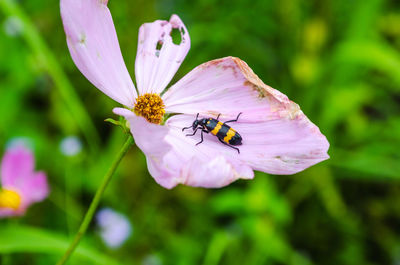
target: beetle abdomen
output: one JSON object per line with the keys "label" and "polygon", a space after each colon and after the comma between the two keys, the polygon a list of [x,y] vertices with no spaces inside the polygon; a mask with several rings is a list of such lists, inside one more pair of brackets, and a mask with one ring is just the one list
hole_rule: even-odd
{"label": "beetle abdomen", "polygon": [[[242,143],[242,138],[239,133],[235,131],[234,135],[228,140],[228,143],[232,145],[241,145]],[[232,128],[231,130],[233,130]],[[224,140],[225,142],[225,139]]]}
{"label": "beetle abdomen", "polygon": [[211,118],[207,120],[206,125],[207,130],[212,134],[216,136],[223,141],[228,144],[235,145],[241,145],[242,143],[242,139],[240,135],[233,129],[229,126],[218,120]]}
{"label": "beetle abdomen", "polygon": [[222,125],[222,123],[215,119],[211,118],[209,118],[206,123],[205,125],[206,129],[214,135],[216,135],[220,129]]}

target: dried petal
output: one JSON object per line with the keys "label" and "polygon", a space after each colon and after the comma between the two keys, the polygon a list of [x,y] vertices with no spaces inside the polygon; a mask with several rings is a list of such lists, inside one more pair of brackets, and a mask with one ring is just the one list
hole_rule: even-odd
{"label": "dried petal", "polygon": [[[238,158],[249,165],[254,169],[274,174],[293,174],[328,158],[327,151],[329,147],[329,143],[319,130],[302,112],[296,103],[292,102],[282,93],[264,84],[242,60],[232,57],[228,57],[208,62],[198,66],[168,90],[163,97],[167,112],[192,114],[192,121],[196,113],[200,113],[200,117],[211,117],[215,118],[221,113],[220,120],[225,121],[235,119],[239,112],[243,112],[238,122],[229,124],[243,136],[243,145],[239,147],[241,152]],[[186,119],[186,123],[179,123],[182,128],[190,125],[190,119]],[[220,143],[221,148],[227,148]],[[215,150],[220,148],[214,145]]]}
{"label": "dried petal", "polygon": [[247,120],[255,121],[259,121],[283,118],[294,119],[299,115],[303,115],[297,104],[291,101],[282,93],[264,84],[242,60],[234,57],[225,57],[225,58],[213,60],[198,66],[185,76],[169,89],[163,96],[167,112],[191,114],[201,113],[205,116],[215,117],[221,113],[221,118],[230,119],[235,118],[239,112],[243,113],[241,117]]}
{"label": "dried petal", "polygon": [[[161,93],[169,83],[184,59],[190,48],[190,38],[186,27],[177,15],[172,15],[169,22],[167,21],[158,20],[152,23],[146,23],[141,26],[139,30],[139,34],[138,47],[135,68],[136,78],[139,94],[150,93]],[[171,34],[173,29],[178,29],[181,36],[180,44],[174,44]]]}

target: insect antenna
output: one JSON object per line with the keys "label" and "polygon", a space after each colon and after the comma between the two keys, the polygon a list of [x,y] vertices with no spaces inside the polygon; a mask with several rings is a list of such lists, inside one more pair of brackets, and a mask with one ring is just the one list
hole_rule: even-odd
{"label": "insect antenna", "polygon": [[[193,124],[192,126],[182,128],[182,132],[183,131],[187,129],[193,128]],[[199,120],[198,119],[199,113],[197,113],[195,121]]]}

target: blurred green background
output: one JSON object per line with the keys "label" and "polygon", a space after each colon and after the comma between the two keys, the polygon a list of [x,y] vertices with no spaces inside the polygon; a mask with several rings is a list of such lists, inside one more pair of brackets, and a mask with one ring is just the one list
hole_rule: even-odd
{"label": "blurred green background", "polygon": [[[400,2],[395,0],[282,0],[224,1],[142,0],[136,1],[110,0],[109,5],[116,27],[122,52],[129,71],[133,75],[139,25],[145,22],[168,18],[173,12],[180,16],[189,30],[193,46],[174,80],[178,79],[203,62],[230,55],[244,59],[266,83],[288,95],[323,132],[331,144],[329,152],[331,159],[293,176],[277,176],[257,173],[254,181],[239,181],[225,188],[213,190],[180,186],[172,190],[162,189],[148,174],[144,156],[138,148],[132,148],[121,164],[101,203],[101,207],[110,207],[126,215],[133,227],[133,233],[122,247],[111,250],[100,240],[97,224],[93,222],[81,246],[69,264],[141,264],[145,265],[234,264],[336,264],[400,264]],[[12,141],[24,139],[36,154],[37,168],[47,171],[52,193],[45,202],[32,206],[24,218],[0,220],[0,264],[54,264],[63,252],[78,226],[102,177],[126,138],[121,129],[103,121],[109,117],[117,118],[111,111],[117,104],[104,95],[86,80],[73,63],[69,55],[59,13],[59,2],[54,0],[0,0],[0,155]],[[68,136],[79,137],[83,148],[77,155],[68,156],[61,152],[60,143]]]}

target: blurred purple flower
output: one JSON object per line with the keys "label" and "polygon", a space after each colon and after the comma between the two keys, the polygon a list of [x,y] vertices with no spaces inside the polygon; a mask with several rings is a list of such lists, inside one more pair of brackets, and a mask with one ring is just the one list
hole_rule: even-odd
{"label": "blurred purple flower", "polygon": [[127,218],[127,217],[109,208],[103,208],[98,212],[96,216],[97,222],[100,228],[100,235],[102,239],[107,246],[111,248],[117,248],[121,246],[129,237],[132,233],[132,228],[131,224]]}
{"label": "blurred purple flower", "polygon": [[6,149],[9,149],[19,147],[24,147],[28,149],[33,149],[34,144],[33,143],[31,138],[27,137],[14,137],[7,141],[6,145]]}
{"label": "blurred purple flower", "polygon": [[[288,99],[285,95],[263,83],[244,61],[234,57],[227,57],[207,62],[197,67],[163,93],[184,59],[190,48],[190,38],[186,27],[177,15],[172,15],[169,21],[160,20],[142,25],[139,30],[138,48],[135,66],[137,91],[127,70],[121,53],[111,15],[107,6],[107,0],[61,0],[61,14],[67,38],[67,43],[73,60],[81,72],[101,91],[127,108],[114,108],[115,113],[124,116],[129,123],[131,132],[138,147],[145,153],[149,172],[158,183],[168,189],[180,184],[212,188],[225,186],[238,179],[253,179],[253,169],[274,174],[293,174],[328,158],[329,143],[316,126],[303,114],[298,105]],[[233,120],[239,112],[243,113],[234,127],[243,136],[243,144],[240,148],[240,154],[219,142],[215,136],[206,134],[204,143],[196,147],[199,137],[186,137],[181,128],[191,125],[197,112],[202,117],[216,117],[219,113],[222,120]],[[175,44],[172,35],[173,30],[180,32],[180,44]],[[174,114],[167,121],[164,120],[164,113]]]}
{"label": "blurred purple flower", "polygon": [[78,137],[74,136],[68,136],[70,137],[65,137],[60,143],[60,152],[66,156],[74,156],[80,153],[82,149],[82,144],[81,140]]}
{"label": "blurred purple flower", "polygon": [[1,164],[1,178],[0,201],[0,218],[4,217],[17,216],[23,215],[31,204],[44,200],[48,195],[49,191],[46,176],[44,172],[34,172],[34,158],[32,152],[22,145],[19,145],[8,149],[3,157]]}
{"label": "blurred purple flower", "polygon": [[4,25],[3,23],[5,33],[9,36],[14,37],[21,35],[21,34],[23,30],[23,24],[19,18],[18,17],[10,16],[4,21]]}

